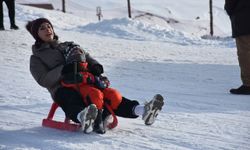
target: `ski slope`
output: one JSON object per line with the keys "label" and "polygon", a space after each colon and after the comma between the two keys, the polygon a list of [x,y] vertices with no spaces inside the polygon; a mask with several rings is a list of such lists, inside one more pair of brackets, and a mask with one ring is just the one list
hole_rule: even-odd
{"label": "ski slope", "polygon": [[[155,16],[127,19],[125,6],[120,2],[112,0],[90,1],[71,0],[68,8],[71,13],[64,14],[57,10],[51,11],[16,4],[16,21],[21,30],[14,31],[9,29],[8,15],[6,6],[4,6],[5,31],[0,31],[0,119],[0,150],[123,150],[204,150],[250,150],[250,96],[238,96],[229,94],[228,90],[241,84],[234,40],[230,36],[230,23],[223,9],[223,0],[215,2],[215,38],[208,38],[208,17],[206,13],[207,4],[197,0],[187,1],[181,0],[182,5],[174,1],[154,1],[134,2],[133,14],[139,15],[149,11],[157,16],[178,20],[179,23],[167,23]],[[32,20],[39,17],[46,17],[53,23],[55,31],[61,41],[73,41],[79,44],[104,65],[105,75],[109,77],[112,87],[116,88],[127,98],[136,99],[141,103],[151,99],[157,92],[164,96],[166,104],[153,126],[145,126],[141,118],[133,119],[118,118],[119,122],[118,127],[102,135],[93,133],[88,135],[79,132],[75,133],[41,127],[41,120],[46,117],[52,101],[48,92],[37,84],[29,72],[29,58],[31,54],[31,48],[34,40],[24,27],[28,20]],[[104,16],[102,21],[98,22],[94,12],[97,4],[102,5]],[[64,113],[59,109],[56,113],[56,120],[64,120]],[[61,8],[58,0],[48,1],[54,3],[56,8]],[[199,21],[193,19],[199,14],[201,18]],[[204,29],[200,33],[197,29]],[[110,14],[106,19],[105,14]]]}

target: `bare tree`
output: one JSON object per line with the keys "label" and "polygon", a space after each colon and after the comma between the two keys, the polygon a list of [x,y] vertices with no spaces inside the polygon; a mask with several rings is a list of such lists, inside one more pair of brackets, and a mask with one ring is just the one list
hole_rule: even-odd
{"label": "bare tree", "polygon": [[212,4],[212,0],[209,0],[209,6],[210,20],[210,34],[212,37],[214,33],[213,28],[213,13]]}
{"label": "bare tree", "polygon": [[131,18],[131,9],[130,0],[127,0],[128,10],[128,17]]}
{"label": "bare tree", "polygon": [[65,5],[65,0],[62,0],[62,12],[66,13],[64,12],[66,12]]}

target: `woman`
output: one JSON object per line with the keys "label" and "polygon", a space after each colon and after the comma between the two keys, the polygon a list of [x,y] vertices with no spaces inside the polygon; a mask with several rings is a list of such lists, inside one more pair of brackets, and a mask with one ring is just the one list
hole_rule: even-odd
{"label": "woman", "polygon": [[141,105],[137,101],[128,99],[124,97],[116,90],[109,87],[109,82],[107,78],[102,76],[104,72],[103,67],[99,62],[94,59],[78,45],[73,42],[62,42],[58,41],[58,37],[55,33],[51,22],[45,18],[38,18],[38,19],[28,22],[25,28],[29,31],[36,41],[32,48],[33,55],[32,53],[30,60],[30,70],[32,75],[39,85],[48,89],[53,99],[63,110],[68,118],[77,123],[81,123],[82,129],[86,133],[92,132],[93,130],[98,133],[105,133],[104,121],[110,113],[114,112],[115,115],[127,118],[136,118],[141,115],[146,125],[150,125],[154,123],[156,117],[164,104],[162,96],[158,94],[148,103]]}

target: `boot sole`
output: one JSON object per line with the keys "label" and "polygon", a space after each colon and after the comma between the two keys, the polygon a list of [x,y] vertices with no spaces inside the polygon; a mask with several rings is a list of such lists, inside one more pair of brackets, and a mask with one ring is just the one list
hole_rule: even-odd
{"label": "boot sole", "polygon": [[159,94],[158,94],[154,96],[154,100],[152,104],[151,105],[152,109],[149,112],[145,120],[145,124],[148,125],[152,125],[154,122],[156,118],[157,117],[159,112],[162,108],[164,104],[164,101],[163,103],[164,98]]}

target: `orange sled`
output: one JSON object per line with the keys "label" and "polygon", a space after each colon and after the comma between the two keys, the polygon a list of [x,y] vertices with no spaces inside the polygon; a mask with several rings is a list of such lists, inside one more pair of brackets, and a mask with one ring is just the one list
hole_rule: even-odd
{"label": "orange sled", "polygon": [[79,130],[81,127],[81,125],[76,123],[72,123],[69,118],[65,117],[65,118],[64,122],[60,121],[57,121],[53,120],[54,115],[57,108],[59,107],[58,104],[54,103],[51,106],[51,108],[47,117],[48,118],[43,119],[42,124],[42,126],[47,127],[63,130],[74,131],[79,131]]}
{"label": "orange sled", "polygon": [[[54,115],[57,108],[59,107],[58,104],[54,103],[51,106],[51,108],[47,117],[48,118],[43,119],[42,124],[42,126],[47,127],[63,130],[72,131],[79,131],[81,127],[82,126],[78,123],[74,123],[68,118],[66,116],[64,122],[60,121],[57,121],[53,120]],[[114,113],[111,109],[110,106],[105,104],[105,105],[110,112],[113,117],[113,122],[108,125],[108,128],[111,129],[115,128],[117,126],[118,122],[117,118]]]}

